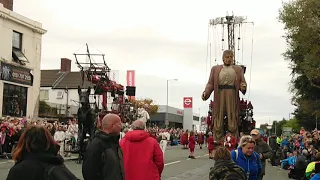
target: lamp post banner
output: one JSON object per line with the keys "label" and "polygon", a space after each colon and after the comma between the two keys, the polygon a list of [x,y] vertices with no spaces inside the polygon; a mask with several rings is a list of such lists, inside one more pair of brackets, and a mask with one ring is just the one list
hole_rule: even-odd
{"label": "lamp post banner", "polygon": [[127,70],[127,74],[126,78],[127,82],[127,86],[135,86],[135,70]]}
{"label": "lamp post banner", "polygon": [[[127,86],[133,86],[131,87],[135,86],[135,70],[127,70],[126,78],[127,82]],[[135,100],[135,97],[134,96],[130,96],[129,99],[134,100]]]}

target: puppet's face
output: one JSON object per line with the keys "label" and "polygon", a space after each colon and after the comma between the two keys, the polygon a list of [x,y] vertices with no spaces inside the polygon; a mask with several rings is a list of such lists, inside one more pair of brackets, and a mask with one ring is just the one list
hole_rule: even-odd
{"label": "puppet's face", "polygon": [[230,66],[232,64],[233,60],[233,54],[231,53],[227,53],[229,54],[225,54],[223,57],[223,61],[225,66]]}

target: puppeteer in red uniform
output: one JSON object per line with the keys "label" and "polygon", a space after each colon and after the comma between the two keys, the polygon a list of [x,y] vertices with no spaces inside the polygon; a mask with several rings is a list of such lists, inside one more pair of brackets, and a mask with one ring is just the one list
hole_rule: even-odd
{"label": "puppeteer in red uniform", "polygon": [[181,148],[185,149],[188,149],[187,144],[188,146],[188,130],[184,131],[186,132],[182,132],[180,140],[181,141],[181,145],[184,146]]}
{"label": "puppeteer in red uniform", "polygon": [[194,153],[196,141],[195,140],[195,135],[193,131],[190,132],[189,143],[189,149],[190,153],[188,158],[195,159]]}
{"label": "puppeteer in red uniform", "polygon": [[234,150],[235,148],[236,150],[236,142],[237,142],[235,137],[230,134],[232,133],[228,132],[227,131],[226,137],[225,135],[223,145],[230,151]]}
{"label": "puppeteer in red uniform", "polygon": [[212,134],[212,132],[209,132],[208,135],[207,141],[208,145],[209,157],[209,159],[213,159],[213,155],[214,145],[214,140]]}
{"label": "puppeteer in red uniform", "polygon": [[201,150],[202,148],[203,143],[204,145],[204,135],[202,132],[198,134],[198,143]]}

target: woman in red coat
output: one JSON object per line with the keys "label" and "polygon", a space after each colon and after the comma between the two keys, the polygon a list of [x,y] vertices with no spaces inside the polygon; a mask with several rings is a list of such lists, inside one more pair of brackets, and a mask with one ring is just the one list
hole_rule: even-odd
{"label": "woman in red coat", "polygon": [[198,143],[201,150],[202,148],[202,146],[204,142],[204,134],[201,132],[202,133],[198,134]]}
{"label": "woman in red coat", "polygon": [[188,149],[187,144],[188,146],[188,130],[186,130],[182,135],[182,141],[183,149]]}
{"label": "woman in red coat", "polygon": [[189,152],[190,150],[189,158],[194,159],[195,159],[194,154],[195,145],[196,143],[194,133],[193,131],[190,132],[189,141]]}
{"label": "woman in red coat", "polygon": [[207,140],[208,144],[209,158],[209,159],[213,159],[213,154],[214,144],[214,140],[212,136],[212,132],[209,132],[208,135],[208,139]]}

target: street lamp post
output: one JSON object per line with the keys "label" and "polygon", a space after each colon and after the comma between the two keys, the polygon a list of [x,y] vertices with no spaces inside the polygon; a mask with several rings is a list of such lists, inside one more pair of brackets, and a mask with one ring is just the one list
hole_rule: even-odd
{"label": "street lamp post", "polygon": [[[176,81],[179,79],[169,79],[167,80],[166,89],[166,110],[165,121],[168,121],[168,108],[169,94],[169,81]],[[166,127],[168,126],[167,124]]]}

